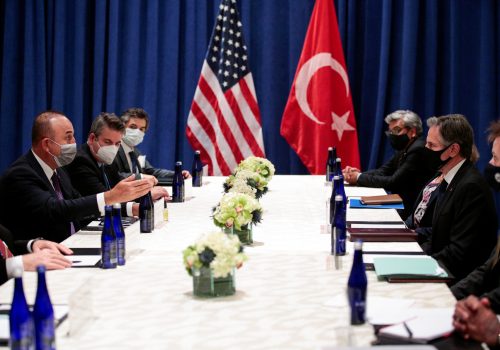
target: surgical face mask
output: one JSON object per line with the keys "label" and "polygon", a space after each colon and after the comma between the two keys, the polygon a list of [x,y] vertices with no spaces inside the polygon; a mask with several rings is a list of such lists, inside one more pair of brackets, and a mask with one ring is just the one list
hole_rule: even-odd
{"label": "surgical face mask", "polygon": [[496,191],[500,191],[500,167],[495,166],[491,164],[487,164],[485,169],[484,172],[484,176],[486,179],[489,185]]}
{"label": "surgical face mask", "polygon": [[436,171],[444,166],[451,158],[449,158],[445,160],[441,160],[441,155],[447,150],[449,146],[448,146],[443,149],[438,151],[434,151],[426,147],[424,148],[425,152],[425,158],[430,169],[434,170]]}
{"label": "surgical face mask", "polygon": [[397,135],[395,135],[389,132],[385,132],[388,137],[391,145],[393,149],[398,151],[403,150],[407,146],[410,141],[410,139],[407,134]]}
{"label": "surgical face mask", "polygon": [[60,147],[61,151],[59,156],[56,156],[49,152],[54,158],[55,162],[57,163],[58,167],[61,167],[70,164],[74,159],[76,155],[77,151],[77,147],[76,143],[66,144],[62,145],[58,143],[51,139],[48,139],[51,141],[56,144]]}
{"label": "surgical face mask", "polygon": [[134,147],[138,145],[142,142],[145,135],[146,134],[139,129],[126,128],[126,132],[122,140],[128,145],[132,147]]}
{"label": "surgical face mask", "polygon": [[96,154],[105,164],[109,165],[114,162],[113,161],[118,151],[119,147],[114,145],[110,145],[104,146],[99,145],[97,141],[96,141],[99,147],[99,148]]}

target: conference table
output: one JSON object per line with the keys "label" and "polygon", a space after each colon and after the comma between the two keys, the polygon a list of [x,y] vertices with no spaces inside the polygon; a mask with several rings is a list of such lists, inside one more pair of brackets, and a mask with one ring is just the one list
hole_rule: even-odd
{"label": "conference table", "polygon": [[[330,253],[330,236],[320,229],[326,222],[326,202],[331,190],[325,183],[324,176],[277,176],[269,183],[269,192],[259,200],[264,210],[262,222],[253,228],[254,244],[244,249],[250,259],[236,272],[236,293],[232,296],[206,299],[194,297],[192,291],[192,278],[186,273],[182,260],[182,251],[204,233],[221,230],[212,223],[211,212],[223,194],[223,177],[204,177],[203,187],[193,188],[187,180],[186,201],[182,203],[169,203],[169,221],[160,223],[151,234],[140,234],[138,221],[126,229],[127,264],[111,270],[96,268],[75,268],[48,272],[47,283],[53,304],[69,304],[69,316],[57,329],[57,349],[221,349],[225,348],[254,349],[325,349],[345,345],[369,345],[374,338],[372,325],[350,326],[346,294],[347,281],[352,263],[353,243],[347,245],[348,252],[336,266]],[[412,307],[433,309],[454,306],[455,300],[445,283],[390,283],[379,281],[373,271],[368,271],[368,298],[405,299],[414,301]],[[381,217],[385,220],[400,220],[394,209],[348,209],[348,221]],[[70,247],[100,247],[100,232],[80,231],[63,242]],[[382,250],[392,247],[419,250],[417,243],[365,243],[365,249]],[[25,292],[29,303],[34,301],[36,289],[36,273],[25,272],[24,277]],[[347,196],[376,195],[386,193],[381,189],[346,187]],[[14,284],[10,281],[0,287],[0,303],[10,303]]]}

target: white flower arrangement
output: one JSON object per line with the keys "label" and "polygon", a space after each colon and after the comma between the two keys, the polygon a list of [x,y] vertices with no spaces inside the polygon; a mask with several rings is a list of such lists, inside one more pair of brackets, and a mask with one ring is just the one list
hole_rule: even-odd
{"label": "white flower arrangement", "polygon": [[246,179],[234,177],[232,181],[231,187],[229,188],[227,192],[230,193],[241,193],[246,194],[254,198],[256,197],[257,189],[252,187],[248,184]]}
{"label": "white flower arrangement", "polygon": [[250,156],[239,163],[239,164],[235,170],[235,174],[241,170],[249,170],[258,174],[264,178],[269,182],[275,174],[275,168],[273,164],[268,160],[260,157]]}
{"label": "white flower arrangement", "polygon": [[243,248],[237,236],[233,235],[227,235],[222,232],[213,232],[201,236],[195,244],[187,247],[183,252],[183,259],[186,269],[191,276],[193,268],[199,269],[203,267],[211,268],[215,278],[220,278],[227,277],[235,267],[240,268],[247,257],[243,252]]}
{"label": "white flower arrangement", "polygon": [[248,194],[240,193],[228,193],[223,196],[218,205],[214,209],[213,218],[215,226],[224,227],[233,227],[238,230],[246,229],[250,223],[256,224],[261,221],[262,212],[262,208],[257,200]]}
{"label": "white flower arrangement", "polygon": [[[267,187],[268,181],[264,177],[257,173],[250,170],[244,169],[240,169],[234,174],[228,177],[223,185],[225,192],[238,192],[243,193],[250,194],[246,186],[250,187],[256,191],[251,191],[254,198],[259,198],[268,191]],[[236,184],[240,190],[236,189],[232,190],[235,186]]]}

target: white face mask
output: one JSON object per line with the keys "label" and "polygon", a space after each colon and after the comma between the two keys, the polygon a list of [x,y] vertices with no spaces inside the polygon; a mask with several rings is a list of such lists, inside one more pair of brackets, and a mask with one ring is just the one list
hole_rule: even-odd
{"label": "white face mask", "polygon": [[54,158],[56,164],[60,167],[70,164],[74,159],[76,155],[77,151],[77,147],[76,143],[68,144],[62,144],[62,145],[56,142],[51,139],[48,139],[61,147],[61,152],[59,156],[55,156],[51,153],[49,152]]}
{"label": "white face mask", "polygon": [[109,165],[114,162],[113,161],[119,149],[119,147],[114,145],[102,146],[101,146],[97,143],[100,148],[98,150],[96,154],[105,164]]}
{"label": "white face mask", "polygon": [[145,133],[143,132],[139,129],[126,128],[126,132],[122,139],[126,144],[132,147],[134,147],[140,144],[143,140]]}

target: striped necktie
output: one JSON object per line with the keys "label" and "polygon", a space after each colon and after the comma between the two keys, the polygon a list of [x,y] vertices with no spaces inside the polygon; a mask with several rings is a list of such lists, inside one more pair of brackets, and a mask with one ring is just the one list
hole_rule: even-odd
{"label": "striped necktie", "polygon": [[8,247],[3,240],[0,239],[0,255],[1,255],[3,259],[5,259],[13,257],[13,255],[11,251],[10,251]]}
{"label": "striped necktie", "polygon": [[[51,180],[55,190],[57,196],[59,200],[64,200],[64,197],[61,189],[60,180],[58,175],[57,172],[54,171],[53,176],[52,174]],[[73,222],[70,222],[70,234],[72,235],[76,232],[74,226]]]}

